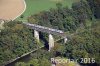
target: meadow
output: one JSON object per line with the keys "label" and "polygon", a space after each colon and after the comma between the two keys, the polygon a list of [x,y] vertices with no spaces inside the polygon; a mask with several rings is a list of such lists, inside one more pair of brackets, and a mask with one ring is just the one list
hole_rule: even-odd
{"label": "meadow", "polygon": [[61,2],[63,5],[64,6],[69,6],[67,7],[71,8],[72,3],[80,0],[25,0],[26,2],[26,11],[22,14],[23,18],[20,18],[20,17],[16,19],[21,20],[26,20],[28,16],[29,17],[31,15],[33,15],[45,10],[45,11],[50,9],[51,8],[56,8],[56,4],[57,2]]}

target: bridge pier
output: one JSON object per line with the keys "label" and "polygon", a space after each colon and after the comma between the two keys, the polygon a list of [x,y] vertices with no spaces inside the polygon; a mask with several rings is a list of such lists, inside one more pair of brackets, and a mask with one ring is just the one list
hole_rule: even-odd
{"label": "bridge pier", "polygon": [[66,43],[68,39],[65,37],[64,39],[64,43]]}
{"label": "bridge pier", "polygon": [[39,32],[35,30],[34,31],[34,36],[39,43]]}
{"label": "bridge pier", "polygon": [[49,35],[49,52],[54,46],[54,39],[52,35],[50,33]]}

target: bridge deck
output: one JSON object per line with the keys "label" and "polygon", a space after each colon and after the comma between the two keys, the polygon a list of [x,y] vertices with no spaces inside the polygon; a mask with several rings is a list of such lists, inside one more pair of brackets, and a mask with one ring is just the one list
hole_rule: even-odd
{"label": "bridge deck", "polygon": [[24,23],[25,25],[31,29],[37,30],[38,31],[45,32],[51,34],[60,35],[58,36],[63,36],[64,38],[65,35],[63,31],[59,30],[46,27],[34,24],[26,23]]}

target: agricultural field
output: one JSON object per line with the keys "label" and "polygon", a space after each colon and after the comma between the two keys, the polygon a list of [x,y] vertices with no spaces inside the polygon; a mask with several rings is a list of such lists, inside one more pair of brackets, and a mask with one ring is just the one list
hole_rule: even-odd
{"label": "agricultural field", "polygon": [[26,20],[28,16],[29,17],[31,15],[38,13],[45,10],[49,10],[51,8],[56,8],[56,3],[60,2],[61,4],[62,2],[63,6],[68,6],[70,9],[73,2],[75,2],[80,1],[78,0],[25,0],[26,2],[26,10],[22,15],[23,18],[18,17],[20,18],[16,18],[19,20]]}
{"label": "agricultural field", "polygon": [[25,6],[24,1],[25,0],[0,0],[0,19],[9,20],[13,20],[20,16],[24,11]]}

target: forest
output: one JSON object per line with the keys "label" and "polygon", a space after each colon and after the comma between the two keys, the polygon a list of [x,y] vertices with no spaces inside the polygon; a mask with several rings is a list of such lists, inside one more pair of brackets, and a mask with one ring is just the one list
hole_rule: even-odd
{"label": "forest", "polygon": [[[82,1],[78,2],[72,4],[72,8],[65,7],[65,6],[63,7],[61,3],[57,3],[56,6],[56,8],[52,8],[48,11],[43,11],[37,14],[33,15],[31,15],[28,19],[29,22],[35,24],[33,23],[38,24],[44,26],[53,28],[62,30],[67,33],[69,37],[69,41],[65,44],[64,44],[61,42],[55,43],[55,47],[49,52],[46,50],[39,50],[35,53],[33,53],[31,54],[32,58],[28,63],[23,62],[19,62],[14,66],[51,66],[50,63],[50,58],[53,57],[61,57],[75,59],[79,59],[78,62],[82,65],[87,66],[91,66],[94,64],[96,65],[94,66],[99,66],[100,64],[100,1],[98,0],[80,0]],[[42,44],[40,42],[39,44],[33,36],[33,30],[29,29],[22,24],[22,22],[18,21],[12,21],[4,24],[5,28],[0,33],[0,64],[3,64],[1,63],[6,62],[11,59],[14,58],[21,56],[23,54],[35,49],[36,48],[40,45]],[[95,58],[95,63],[80,63],[80,58]],[[43,35],[47,41],[46,36],[48,35],[44,34],[43,34]]]}

